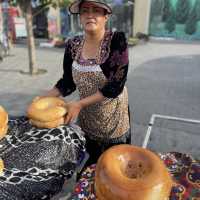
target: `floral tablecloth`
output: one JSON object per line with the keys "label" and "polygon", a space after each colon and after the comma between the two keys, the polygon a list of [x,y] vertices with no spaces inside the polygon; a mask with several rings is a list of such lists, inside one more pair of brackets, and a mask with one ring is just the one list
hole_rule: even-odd
{"label": "floral tablecloth", "polygon": [[[160,158],[163,160],[169,171],[174,179],[175,184],[172,188],[170,198],[170,200],[200,200],[200,161],[198,161],[194,159],[190,156],[185,154],[175,152],[172,152],[164,154],[159,154]],[[73,200],[94,200],[96,199],[94,186],[94,180],[96,164],[90,166],[83,172],[81,177],[78,183],[77,183],[71,198]]]}

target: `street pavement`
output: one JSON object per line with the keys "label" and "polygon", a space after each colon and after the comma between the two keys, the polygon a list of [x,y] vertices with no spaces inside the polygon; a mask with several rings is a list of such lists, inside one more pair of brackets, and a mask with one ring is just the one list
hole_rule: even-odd
{"label": "street pavement", "polygon": [[[149,123],[152,114],[156,114],[200,120],[200,44],[199,42],[186,42],[164,41],[151,40],[146,43],[140,43],[136,46],[129,48],[129,52],[130,64],[127,84],[129,93],[129,102],[131,110],[132,140],[132,144],[141,146],[145,137]],[[10,56],[5,58],[0,64],[0,105],[3,105],[10,115],[25,115],[27,106],[35,96],[40,95],[46,90],[50,89],[62,75],[62,62],[64,49],[57,49],[37,48],[37,64],[38,68],[46,69],[48,73],[39,75],[32,76],[20,73],[20,71],[28,71],[28,52],[25,46],[21,45],[16,45],[13,49]],[[158,151],[170,151],[175,150],[190,153],[199,158],[200,156],[200,136],[199,132],[200,128],[200,124],[184,123],[160,119],[156,121],[151,133],[151,139],[148,147],[153,150]],[[66,100],[78,99],[77,91],[75,93],[66,98]]]}
{"label": "street pavement", "polygon": [[[199,90],[200,86],[200,80],[199,76],[200,70],[200,43],[175,43],[170,41],[160,43],[155,41],[142,45],[138,45],[131,50],[131,59],[130,71],[128,79],[129,98],[132,114],[132,118],[134,132],[133,137],[133,144],[141,145],[147,130],[150,119],[152,114],[166,115],[181,118],[186,118],[200,120],[200,94]],[[160,119],[156,121],[155,125],[152,130],[152,136],[149,148],[152,147],[153,150],[160,151],[178,151],[190,153],[200,159],[200,136],[199,132],[200,128],[200,124],[185,123]]]}

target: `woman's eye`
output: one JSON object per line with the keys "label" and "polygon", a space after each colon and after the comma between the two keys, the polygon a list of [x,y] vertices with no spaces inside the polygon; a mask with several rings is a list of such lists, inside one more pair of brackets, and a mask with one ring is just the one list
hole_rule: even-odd
{"label": "woman's eye", "polygon": [[88,11],[88,9],[84,8],[80,10],[80,13],[87,13]]}
{"label": "woman's eye", "polygon": [[101,10],[99,9],[94,9],[94,12],[97,13],[101,13]]}

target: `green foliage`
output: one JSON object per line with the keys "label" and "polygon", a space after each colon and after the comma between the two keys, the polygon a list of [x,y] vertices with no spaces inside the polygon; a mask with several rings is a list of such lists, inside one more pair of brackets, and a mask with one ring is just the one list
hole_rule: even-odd
{"label": "green foliage", "polygon": [[185,29],[185,31],[186,33],[191,35],[195,33],[197,29],[197,17],[196,8],[194,7],[191,11],[186,22]]}
{"label": "green foliage", "polygon": [[179,0],[177,1],[176,10],[176,19],[177,23],[184,24],[186,21],[188,17],[190,9],[190,0]]}
{"label": "green foliage", "polygon": [[195,5],[194,6],[196,11],[197,17],[197,21],[200,21],[200,0],[196,0]]}
{"label": "green foliage", "polygon": [[71,0],[50,0],[51,3],[53,7],[59,7],[63,8],[68,7],[68,5],[73,1]]}
{"label": "green foliage", "polygon": [[153,0],[151,6],[152,4],[151,10],[151,14],[152,16],[150,17],[159,16],[160,16],[162,11],[162,0]]}
{"label": "green foliage", "polygon": [[162,21],[165,22],[170,15],[170,11],[171,7],[172,7],[171,2],[170,0],[164,0],[163,13],[162,17]]}
{"label": "green foliage", "polygon": [[166,20],[165,29],[167,29],[169,33],[173,32],[175,30],[176,26],[175,9],[174,11],[174,9],[171,5],[169,8],[169,12]]}

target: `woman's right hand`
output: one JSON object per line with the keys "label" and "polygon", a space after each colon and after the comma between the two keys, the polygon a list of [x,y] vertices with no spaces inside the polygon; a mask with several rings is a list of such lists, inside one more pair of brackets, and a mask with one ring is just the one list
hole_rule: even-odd
{"label": "woman's right hand", "polygon": [[74,122],[78,116],[82,108],[83,108],[80,102],[78,101],[74,101],[67,103],[67,110],[68,110],[67,114],[65,118],[65,124],[68,124]]}

